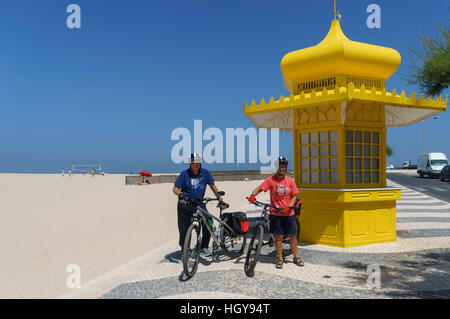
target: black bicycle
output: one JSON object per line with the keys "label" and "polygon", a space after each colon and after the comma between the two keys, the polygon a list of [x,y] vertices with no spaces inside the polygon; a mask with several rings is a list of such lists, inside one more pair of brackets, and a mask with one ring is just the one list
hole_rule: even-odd
{"label": "black bicycle", "polygon": [[[270,234],[270,226],[268,209],[272,208],[277,212],[283,212],[282,208],[273,206],[269,204],[257,201],[251,202],[256,206],[263,208],[261,215],[257,220],[255,228],[251,238],[244,266],[245,274],[250,277],[254,277],[254,270],[258,261],[262,246],[268,245],[273,248],[275,241],[273,234]],[[290,249],[289,240],[288,236],[285,236],[282,241],[283,245],[282,256],[284,262],[286,257],[292,254],[292,249]],[[297,238],[299,238],[300,226],[298,219],[296,217],[297,234]],[[289,207],[293,209],[296,207]]]}
{"label": "black bicycle", "polygon": [[[182,258],[184,273],[188,278],[192,278],[195,274],[197,270],[199,261],[202,237],[202,227],[206,227],[214,242],[211,256],[213,260],[218,260],[216,257],[216,252],[219,251],[219,246],[225,253],[227,257],[236,258],[243,254],[246,246],[247,237],[247,233],[237,233],[233,227],[232,218],[234,213],[222,213],[223,209],[228,208],[229,204],[219,203],[217,206],[220,210],[219,218],[217,218],[201,207],[212,201],[219,201],[215,198],[209,198],[190,200],[186,198],[187,203],[195,207],[196,211],[193,215],[192,223],[187,231],[183,248]],[[208,223],[213,219],[219,222],[219,231],[216,237],[212,227],[215,227]],[[221,196],[225,195],[225,191],[217,193]]]}

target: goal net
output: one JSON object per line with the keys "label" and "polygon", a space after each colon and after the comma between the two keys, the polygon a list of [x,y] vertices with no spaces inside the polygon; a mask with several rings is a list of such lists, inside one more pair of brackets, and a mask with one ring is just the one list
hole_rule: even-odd
{"label": "goal net", "polygon": [[101,172],[102,172],[102,166],[98,164],[94,164],[92,165],[72,165],[72,172],[78,172],[76,171],[82,172],[83,170],[87,173],[91,173],[91,172],[94,168],[97,174]]}

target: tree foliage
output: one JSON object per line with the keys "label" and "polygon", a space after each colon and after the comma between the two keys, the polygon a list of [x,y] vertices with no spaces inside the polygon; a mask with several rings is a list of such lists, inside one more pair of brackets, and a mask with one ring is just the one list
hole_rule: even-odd
{"label": "tree foliage", "polygon": [[388,145],[386,145],[386,155],[389,157],[393,155],[393,149]]}
{"label": "tree foliage", "polygon": [[410,46],[410,51],[415,55],[416,59],[412,61],[409,75],[402,78],[409,83],[418,86],[419,90],[427,95],[438,95],[448,88],[450,80],[450,48],[449,43],[450,31],[449,27],[442,28],[438,25],[437,27],[439,31],[437,35],[428,37],[422,33],[420,46],[417,50]]}

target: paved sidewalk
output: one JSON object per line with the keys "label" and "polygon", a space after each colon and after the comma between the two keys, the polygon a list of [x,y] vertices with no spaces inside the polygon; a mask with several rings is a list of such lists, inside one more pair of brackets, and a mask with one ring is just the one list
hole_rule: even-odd
{"label": "paved sidewalk", "polygon": [[[85,285],[62,296],[62,298],[193,298],[320,298],[450,298],[450,205],[444,202],[388,181],[389,185],[402,188],[402,200],[397,202],[397,241],[393,243],[378,244],[344,249],[320,245],[303,244],[299,246],[300,255],[305,263],[304,268],[293,265],[291,256],[281,271],[274,266],[275,256],[274,248],[264,246],[253,278],[246,277],[243,268],[245,257],[231,260],[222,255],[219,262],[212,262],[210,258],[202,258],[196,276],[187,281],[182,273],[181,254],[175,240]],[[378,265],[381,270],[381,287],[373,289],[367,287],[368,265]],[[256,217],[260,213],[250,206],[246,206],[249,217]],[[268,200],[268,194],[258,196],[261,201]]]}

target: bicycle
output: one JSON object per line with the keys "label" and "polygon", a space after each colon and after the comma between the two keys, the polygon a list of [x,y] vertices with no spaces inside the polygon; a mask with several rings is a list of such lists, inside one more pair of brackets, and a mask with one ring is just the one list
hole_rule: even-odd
{"label": "bicycle", "polygon": [[[271,208],[278,212],[283,212],[282,208],[273,206],[269,204],[260,202],[255,200],[252,204],[263,208],[261,215],[257,220],[256,225],[256,229],[250,241],[244,266],[245,274],[250,277],[254,277],[254,270],[258,261],[262,246],[268,245],[274,247],[275,239],[272,233],[268,239],[263,237],[270,232],[270,227],[268,210]],[[282,256],[284,263],[286,257],[292,254],[292,249],[284,249],[289,243],[289,239],[286,235],[282,240],[283,245]],[[299,239],[300,225],[298,219],[296,219],[297,237]],[[292,206],[291,209],[296,208]]]}
{"label": "bicycle", "polygon": [[[219,218],[212,215],[200,206],[219,199],[213,198],[199,199],[194,200],[186,199],[188,204],[189,203],[196,208],[196,212],[193,214],[192,223],[187,231],[183,248],[182,260],[184,273],[188,278],[192,278],[195,274],[198,267],[202,236],[202,227],[206,227],[214,242],[213,243],[212,259],[215,260],[216,253],[221,247],[227,256],[233,259],[241,256],[244,252],[247,239],[247,233],[239,234],[229,225],[233,213],[222,213],[223,207],[228,208],[228,204],[223,205],[220,202],[217,206],[220,210]],[[209,218],[219,221],[219,230],[217,237],[208,222]],[[221,196],[225,195],[225,191],[217,193]]]}

